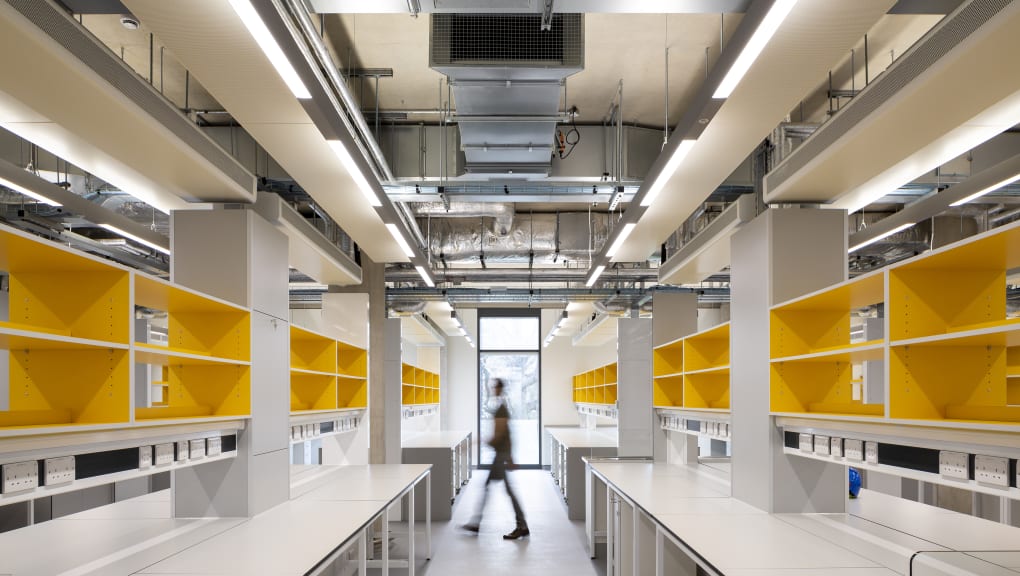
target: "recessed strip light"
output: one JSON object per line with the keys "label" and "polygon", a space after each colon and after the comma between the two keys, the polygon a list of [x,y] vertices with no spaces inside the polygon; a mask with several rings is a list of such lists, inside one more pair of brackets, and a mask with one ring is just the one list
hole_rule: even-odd
{"label": "recessed strip light", "polygon": [[645,207],[650,206],[662,190],[666,183],[676,171],[683,160],[688,155],[696,140],[692,139],[684,139],[680,143],[665,167],[658,175],[655,180],[642,199],[640,204]]}
{"label": "recessed strip light", "polygon": [[171,254],[170,250],[159,245],[139,237],[110,224],[100,223],[99,226],[107,230],[138,243],[146,246],[167,255]]}
{"label": "recessed strip light", "polygon": [[0,184],[17,192],[33,199],[37,201],[54,207],[59,207],[63,205],[58,202],[56,202],[40,194],[27,189],[19,185],[13,183],[0,177]]}
{"label": "recessed strip light", "polygon": [[337,156],[341,161],[347,171],[365,197],[373,207],[380,207],[382,204],[375,192],[368,182],[361,170],[355,162],[343,142],[336,140],[328,140],[328,142]]}
{"label": "recessed strip light", "polygon": [[230,4],[277,72],[296,98],[301,99],[310,99],[311,95],[307,88],[298,75],[295,69],[249,0],[229,0]]}
{"label": "recessed strip light", "polygon": [[722,80],[713,95],[714,99],[723,99],[728,98],[761,53],[768,42],[773,36],[791,11],[797,0],[776,0]]}
{"label": "recessed strip light", "polygon": [[626,223],[623,228],[609,249],[606,254],[609,257],[613,257],[619,250],[623,244],[636,227],[636,223]]}
{"label": "recessed strip light", "polygon": [[413,250],[401,233],[397,225],[392,223],[384,224],[394,239],[399,245],[406,256],[414,258],[415,254]]}
{"label": "recessed strip light", "polygon": [[426,284],[430,288],[435,286],[435,284],[431,277],[424,267],[420,265],[416,265],[415,268]]}
{"label": "recessed strip light", "polygon": [[950,204],[953,207],[962,205],[1017,181],[1020,180],[1020,174],[1018,174],[985,188],[964,198]]}
{"label": "recessed strip light", "polygon": [[879,235],[873,238],[860,243],[848,249],[848,253],[851,253],[864,247],[868,246],[897,233],[913,226],[916,223],[905,223]]}
{"label": "recessed strip light", "polygon": [[586,287],[591,287],[598,279],[605,269],[607,267],[604,265],[598,265],[595,269],[591,276],[586,282]]}

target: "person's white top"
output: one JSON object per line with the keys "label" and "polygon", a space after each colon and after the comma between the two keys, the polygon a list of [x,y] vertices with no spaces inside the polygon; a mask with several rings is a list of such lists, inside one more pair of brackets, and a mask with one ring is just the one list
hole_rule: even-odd
{"label": "person's white top", "polygon": [[437,431],[435,432],[423,432],[410,435],[402,439],[401,444],[402,448],[446,448],[453,449],[466,439],[469,433],[468,431]]}
{"label": "person's white top", "polygon": [[618,446],[618,430],[614,427],[610,427],[590,429],[577,427],[564,427],[546,426],[546,430],[559,444],[569,448],[593,448],[614,447]]}

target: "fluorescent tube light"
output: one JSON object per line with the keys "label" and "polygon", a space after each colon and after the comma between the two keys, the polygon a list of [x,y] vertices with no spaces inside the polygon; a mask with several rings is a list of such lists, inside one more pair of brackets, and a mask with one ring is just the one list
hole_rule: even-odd
{"label": "fluorescent tube light", "polygon": [[598,279],[605,269],[606,265],[600,265],[596,267],[592,275],[586,282],[586,287],[591,287]]}
{"label": "fluorescent tube light", "polygon": [[282,50],[249,0],[229,0],[230,4],[284,82],[296,98],[306,100],[311,98],[311,94]]}
{"label": "fluorescent tube light", "polygon": [[167,255],[171,255],[171,251],[159,245],[127,232],[110,224],[100,223],[99,226],[107,230],[138,243],[158,251]]}
{"label": "fluorescent tube light", "polygon": [[300,281],[296,282],[288,282],[288,290],[298,290],[321,291],[328,291],[329,285],[315,282]]}
{"label": "fluorescent tube light", "polygon": [[416,264],[415,268],[426,284],[430,288],[435,286],[435,284],[431,277],[424,267]]}
{"label": "fluorescent tube light", "polygon": [[58,202],[56,202],[42,195],[27,189],[19,185],[13,183],[0,177],[0,184],[17,192],[33,199],[37,201],[54,207],[59,207],[63,205]]}
{"label": "fluorescent tube light", "polygon": [[337,140],[328,140],[328,142],[362,193],[373,207],[380,207],[382,204],[375,192],[354,160],[343,143]]}
{"label": "fluorescent tube light", "polygon": [[665,167],[658,175],[653,183],[641,201],[641,206],[649,207],[659,194],[667,182],[675,172],[683,160],[688,154],[696,141],[692,139],[684,139],[679,145]]}
{"label": "fluorescent tube light", "polygon": [[877,237],[867,240],[848,249],[848,253],[851,253],[862,248],[877,242],[892,235],[908,228],[912,227],[916,223],[905,223],[877,236]]}
{"label": "fluorescent tube light", "polygon": [[403,236],[396,224],[390,223],[384,224],[394,239],[400,246],[405,255],[409,257],[414,257],[415,255],[414,251]]}
{"label": "fluorescent tube light", "polygon": [[716,99],[723,99],[728,98],[744,76],[791,11],[797,0],[776,0],[772,6],[721,82],[712,97]]}
{"label": "fluorescent tube light", "polygon": [[1020,174],[1018,174],[992,185],[966,197],[950,204],[953,207],[962,205],[1017,181],[1020,180]]}
{"label": "fluorescent tube light", "polygon": [[613,257],[618,251],[629,236],[633,231],[636,226],[636,223],[626,223],[620,233],[607,252],[607,257]]}

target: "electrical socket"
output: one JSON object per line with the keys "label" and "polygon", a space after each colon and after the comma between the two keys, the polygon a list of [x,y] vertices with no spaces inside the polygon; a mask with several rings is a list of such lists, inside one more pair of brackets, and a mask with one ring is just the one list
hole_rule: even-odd
{"label": "electrical socket", "polygon": [[872,464],[878,464],[878,442],[865,442],[864,453],[865,451],[865,462]]}
{"label": "electrical socket", "polygon": [[190,458],[193,459],[203,458],[206,454],[206,446],[205,439],[199,439],[195,440],[190,440]]}
{"label": "electrical socket", "polygon": [[975,473],[975,480],[980,483],[1000,487],[1009,488],[1009,462],[1007,458],[998,457],[983,455],[976,455],[974,463]]}
{"label": "electrical socket", "polygon": [[833,457],[837,457],[839,458],[843,457],[843,439],[835,437],[830,438],[830,453]]}
{"label": "electrical socket", "polygon": [[864,453],[863,442],[860,440],[844,439],[844,455],[846,459],[859,462],[864,461]]}
{"label": "electrical socket", "polygon": [[940,475],[946,478],[952,478],[966,481],[969,480],[969,455],[965,453],[952,452],[946,451],[940,451],[939,456],[939,471]]}
{"label": "electrical socket", "polygon": [[159,444],[155,446],[155,459],[154,461],[157,466],[172,464],[174,460],[174,443],[165,443],[163,444]]}
{"label": "electrical socket", "polygon": [[75,480],[75,456],[65,456],[67,457],[50,458],[44,460],[44,484],[47,486],[69,483]]}
{"label": "electrical socket", "polygon": [[2,467],[2,492],[5,494],[33,489],[39,486],[39,470],[38,461],[33,461],[5,464]]}
{"label": "electrical socket", "polygon": [[151,467],[153,463],[153,451],[152,446],[141,446],[139,449],[139,463],[138,468],[143,469]]}
{"label": "electrical socket", "polygon": [[801,433],[799,436],[799,447],[801,451],[808,452],[814,452],[813,439],[813,435],[809,434]]}
{"label": "electrical socket", "polygon": [[816,454],[826,456],[830,455],[831,446],[830,437],[822,435],[814,435],[814,450]]}
{"label": "electrical socket", "polygon": [[176,457],[177,461],[184,461],[188,460],[190,456],[189,443],[188,441],[177,441],[176,444]]}
{"label": "electrical socket", "polygon": [[213,437],[207,439],[206,448],[206,454],[209,456],[213,456],[218,455],[222,453],[222,437]]}

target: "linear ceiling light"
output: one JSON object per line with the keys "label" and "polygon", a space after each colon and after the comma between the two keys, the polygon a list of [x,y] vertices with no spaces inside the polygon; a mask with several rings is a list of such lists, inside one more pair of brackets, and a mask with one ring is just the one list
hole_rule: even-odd
{"label": "linear ceiling light", "polygon": [[913,226],[916,223],[905,223],[866,241],[860,243],[848,249],[848,253],[851,253],[864,247],[868,246],[897,233]]}
{"label": "linear ceiling light", "polygon": [[658,175],[655,180],[642,199],[640,204],[645,207],[650,206],[665,186],[666,182],[670,179],[686,156],[688,155],[696,140],[690,139],[684,139],[680,143],[667,164]]}
{"label": "linear ceiling light", "polygon": [[56,202],[40,194],[27,189],[19,185],[13,183],[0,177],[0,184],[23,195],[27,196],[37,201],[54,207],[59,207],[63,205],[58,202]]}
{"label": "linear ceiling light", "polygon": [[620,233],[609,249],[606,254],[609,257],[613,257],[617,253],[636,226],[636,223],[626,223]]}
{"label": "linear ceiling light", "polygon": [[966,197],[950,204],[953,207],[962,205],[999,189],[1020,180],[1020,174],[1018,174],[985,188]]}
{"label": "linear ceiling light", "polygon": [[301,99],[311,99],[311,94],[282,50],[249,0],[229,0],[230,4],[277,72],[296,98]]}
{"label": "linear ceiling light", "polygon": [[605,269],[607,267],[604,265],[598,265],[595,269],[591,276],[586,282],[586,287],[592,287],[593,285],[598,279]]}
{"label": "linear ceiling light", "polygon": [[549,345],[558,334],[563,325],[568,318],[568,314],[566,310],[564,310],[548,334],[543,343],[543,347],[548,347]]}
{"label": "linear ceiling light", "polygon": [[343,142],[336,140],[328,140],[328,142],[337,156],[341,161],[351,177],[355,182],[372,207],[380,207],[382,204],[375,192],[354,160],[351,156]]}
{"label": "linear ceiling light", "polygon": [[728,71],[714,93],[712,98],[719,99],[728,98],[761,53],[768,42],[773,36],[791,11],[797,0],[776,0],[754,33]]}
{"label": "linear ceiling light", "polygon": [[170,250],[152,242],[141,238],[133,234],[127,232],[115,226],[109,224],[101,223],[98,225],[107,230],[138,243],[146,246],[167,255],[171,254]]}
{"label": "linear ceiling light", "polygon": [[413,258],[415,254],[411,247],[405,239],[396,224],[390,223],[384,224],[395,240],[400,246],[405,255]]}
{"label": "linear ceiling light", "polygon": [[435,284],[427,270],[421,265],[416,265],[415,267],[417,271],[424,281],[428,287],[435,287]]}

